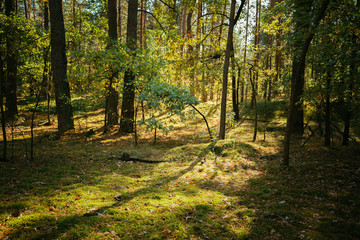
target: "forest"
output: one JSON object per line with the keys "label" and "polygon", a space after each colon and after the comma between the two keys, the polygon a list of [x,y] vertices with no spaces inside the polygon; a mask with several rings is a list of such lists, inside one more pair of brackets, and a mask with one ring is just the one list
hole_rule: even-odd
{"label": "forest", "polygon": [[1,112],[0,165],[0,239],[280,239],[360,239],[360,0],[60,0],[0,0],[0,108]]}

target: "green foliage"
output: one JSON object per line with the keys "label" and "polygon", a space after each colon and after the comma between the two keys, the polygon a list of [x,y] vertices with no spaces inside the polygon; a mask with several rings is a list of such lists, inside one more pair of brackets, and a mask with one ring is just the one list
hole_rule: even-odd
{"label": "green foliage", "polygon": [[[16,15],[7,16],[1,13],[0,14],[0,51],[5,54],[1,56],[1,61],[5,61],[5,56],[9,54],[17,54],[18,68],[17,74],[18,76],[20,94],[27,95],[37,93],[40,89],[40,83],[43,77],[44,61],[44,55],[49,52],[49,34],[33,21],[28,21],[24,16]],[[6,43],[7,38],[12,42],[14,47],[11,52],[7,52]]]}
{"label": "green foliage", "polygon": [[188,90],[174,86],[164,82],[154,81],[144,86],[144,90],[139,94],[138,99],[138,103],[144,102],[146,107],[151,111],[148,119],[139,121],[140,125],[145,124],[148,130],[157,129],[161,129],[166,133],[173,128],[172,127],[168,127],[162,122],[157,119],[155,113],[161,111],[166,111],[170,116],[177,115],[184,118],[184,109],[189,105],[195,105],[199,102],[197,98],[190,94]]}

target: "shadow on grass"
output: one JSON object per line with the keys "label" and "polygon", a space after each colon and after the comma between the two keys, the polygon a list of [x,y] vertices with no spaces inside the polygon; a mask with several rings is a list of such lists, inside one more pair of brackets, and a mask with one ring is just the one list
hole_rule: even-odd
{"label": "shadow on grass", "polygon": [[236,214],[240,219],[251,218],[250,230],[243,239],[359,239],[360,233],[360,175],[356,172],[360,167],[360,158],[358,154],[360,147],[340,149],[342,150],[316,149],[295,153],[292,160],[292,167],[285,169],[279,168],[281,161],[281,156],[275,156],[270,160],[264,161],[259,159],[257,164],[264,173],[248,180],[244,184],[229,182],[225,184],[217,181],[210,177],[207,181],[197,183],[201,188],[221,192],[228,196],[238,197],[238,209],[242,209]]}
{"label": "shadow on grass", "polygon": [[[6,238],[11,239],[18,239],[22,238],[27,239],[52,239],[60,237],[73,228],[80,226],[91,226],[104,220],[102,217],[110,208],[118,207],[123,204],[130,201],[140,195],[162,191],[159,188],[166,185],[171,182],[176,180],[183,175],[190,171],[202,160],[199,158],[193,162],[186,168],[175,175],[163,178],[159,181],[155,182],[144,188],[142,188],[133,192],[125,194],[121,196],[121,202],[116,202],[110,205],[95,209],[93,209],[84,214],[77,214],[75,215],[62,217],[58,219],[50,215],[46,216],[42,216],[38,218],[34,217],[30,219],[23,225],[18,227],[18,230],[10,233]],[[86,237],[89,233],[84,231],[81,237],[81,231],[76,231],[77,236],[66,236],[72,238],[77,238]],[[24,209],[27,207],[18,204],[16,208]]]}
{"label": "shadow on grass", "polygon": [[[14,230],[8,232],[4,239],[84,239],[88,238],[113,239],[159,239],[163,238],[194,239],[357,239],[359,232],[360,175],[356,172],[360,165],[359,146],[333,150],[319,148],[295,150],[292,159],[292,167],[288,169],[279,169],[281,158],[275,155],[270,158],[260,159],[260,153],[249,144],[227,140],[216,143],[186,146],[179,146],[169,154],[179,161],[186,156],[195,157],[193,161],[183,161],[184,167],[177,172],[157,178],[149,178],[145,186],[129,191],[122,191],[116,184],[112,190],[106,185],[105,196],[111,196],[115,192],[123,192],[119,202],[106,200],[101,206],[67,214],[25,215],[22,222],[12,222]],[[28,210],[30,196],[43,195],[46,199],[60,193],[56,189],[66,192],[78,185],[87,186],[96,186],[103,177],[110,178],[111,168],[115,168],[116,163],[108,161],[102,147],[85,149],[82,143],[69,143],[51,142],[51,148],[61,150],[51,153],[52,162],[40,161],[35,165],[21,169],[21,165],[17,165],[15,169],[9,165],[1,170],[6,174],[0,179],[11,181],[6,191],[1,190],[2,200],[7,208],[0,209],[0,216],[11,209],[21,212]],[[253,176],[244,175],[242,179],[230,179],[225,182],[216,178],[216,172],[195,183],[193,188],[187,187],[170,190],[165,187],[186,174],[198,168],[204,157],[214,152],[223,160],[224,164],[228,161],[235,161],[231,154],[240,154],[256,164],[248,168],[240,164],[240,169],[216,168],[221,177],[231,171],[256,170],[263,173]],[[199,193],[199,189],[203,191],[210,191],[235,200],[228,206],[222,209],[208,202],[199,202],[192,205],[181,204],[181,198],[175,195],[192,197]],[[149,176],[154,165],[137,165],[133,164],[115,172],[127,178],[136,178],[137,174]],[[164,195],[179,199],[179,203],[174,211],[171,206],[156,208],[157,202],[166,201]],[[246,225],[245,229],[236,231],[232,226],[240,223]],[[133,201],[140,201],[145,209],[138,211]],[[20,182],[8,176],[19,176]],[[230,218],[224,214],[234,211]],[[9,202],[17,198],[21,199],[13,203]],[[49,172],[54,174],[48,177]],[[16,211],[11,212],[16,215]]]}

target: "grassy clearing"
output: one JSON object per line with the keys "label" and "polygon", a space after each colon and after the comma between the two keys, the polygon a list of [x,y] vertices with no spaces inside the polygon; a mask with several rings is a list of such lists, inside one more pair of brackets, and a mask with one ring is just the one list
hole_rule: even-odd
{"label": "grassy clearing", "polygon": [[[157,144],[153,145],[153,134],[139,130],[139,145],[135,147],[133,136],[117,136],[115,128],[104,136],[101,132],[103,114],[101,110],[94,110],[84,115],[83,111],[76,116],[76,129],[56,140],[53,136],[56,125],[36,127],[36,162],[27,162],[25,144],[29,135],[27,115],[23,114],[25,121],[15,128],[14,157],[10,163],[0,163],[0,239],[7,239],[357,239],[360,234],[359,212],[360,194],[360,163],[359,146],[354,143],[350,146],[327,149],[318,144],[319,139],[313,137],[304,148],[294,148],[290,169],[280,168],[284,109],[283,102],[274,102],[267,105],[269,122],[266,142],[262,141],[263,133],[259,133],[258,141],[253,144],[251,113],[242,107],[243,119],[239,123],[229,120],[226,140],[209,143],[205,125],[197,115],[185,121],[177,121],[172,132],[168,136],[158,135]],[[206,103],[198,108],[207,115],[212,131],[217,131],[219,108],[217,104]],[[117,159],[125,150],[132,156],[147,159],[169,161],[156,164],[132,162],[123,162]],[[91,128],[95,130],[95,135],[86,140],[84,133]],[[46,117],[40,114],[36,120],[39,124]],[[115,195],[119,196],[119,202],[114,199]],[[260,130],[265,126],[261,122]]]}

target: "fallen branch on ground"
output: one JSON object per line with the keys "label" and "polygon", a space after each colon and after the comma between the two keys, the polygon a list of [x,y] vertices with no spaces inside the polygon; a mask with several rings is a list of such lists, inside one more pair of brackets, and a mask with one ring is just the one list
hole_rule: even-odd
{"label": "fallen branch on ground", "polygon": [[135,158],[130,157],[130,155],[128,153],[124,152],[121,157],[116,157],[112,156],[111,159],[116,159],[127,162],[132,162],[130,161],[138,162],[151,163],[155,163],[168,162],[170,161],[158,160],[150,160]]}

